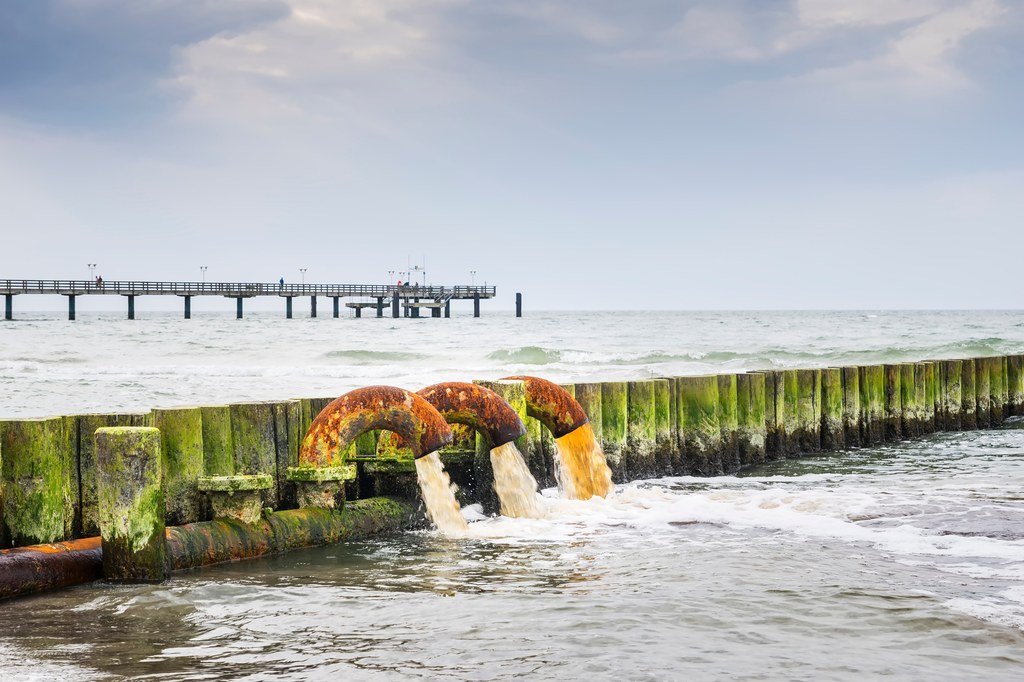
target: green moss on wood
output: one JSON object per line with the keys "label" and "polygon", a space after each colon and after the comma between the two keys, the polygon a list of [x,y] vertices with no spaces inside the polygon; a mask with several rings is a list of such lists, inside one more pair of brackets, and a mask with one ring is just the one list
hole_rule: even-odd
{"label": "green moss on wood", "polygon": [[165,519],[166,513],[162,477],[161,434],[155,427],[106,427],[96,430],[95,437],[98,511],[103,550],[104,578],[116,582],[159,582],[165,578]]}
{"label": "green moss on wood", "polygon": [[913,438],[919,434],[919,411],[917,387],[916,365],[912,363],[901,363],[899,367],[900,375],[900,434],[902,438]]}
{"label": "green moss on wood", "polygon": [[715,463],[722,444],[721,437],[721,428],[718,416],[719,404],[717,376],[678,377],[680,409],[685,446],[685,453],[690,471],[699,475],[711,475],[715,473]]}
{"label": "green moss on wood", "polygon": [[94,536],[99,534],[95,462],[95,445],[94,436],[97,429],[107,427],[145,427],[153,425],[150,413],[104,413],[102,414],[83,414],[78,417],[79,470],[81,483],[81,533],[85,536]]}
{"label": "green moss on wood", "polygon": [[738,432],[738,450],[742,467],[758,464],[764,461],[767,436],[768,420],[766,416],[767,404],[767,386],[768,376],[764,373],[737,374],[737,410]]}
{"label": "green moss on wood", "polygon": [[164,491],[168,525],[178,525],[201,520],[201,499],[195,482],[204,474],[203,422],[201,408],[154,409],[152,413],[153,424],[161,433],[161,455]]}
{"label": "green moss on wood", "polygon": [[985,429],[991,427],[991,378],[989,370],[989,363],[987,358],[979,358],[974,361],[975,377],[975,400],[976,404],[975,419],[978,428]]}
{"label": "green moss on wood", "polygon": [[798,388],[798,407],[797,436],[799,451],[806,453],[811,453],[821,451],[821,422],[822,416],[821,393],[821,372],[817,369],[802,369],[796,371]]}
{"label": "green moss on wood", "polygon": [[901,367],[897,364],[886,364],[884,368],[885,405],[884,434],[886,441],[893,442],[899,441],[902,437],[902,410]]}
{"label": "green moss on wood", "polygon": [[861,423],[861,443],[866,446],[883,442],[885,430],[885,370],[883,365],[868,365],[859,368],[859,380]]}
{"label": "green moss on wood", "polygon": [[841,369],[843,408],[843,422],[844,443],[846,447],[857,447],[861,445],[861,410],[860,387],[860,368],[855,366],[848,366]]}
{"label": "green moss on wood", "polygon": [[977,414],[977,388],[976,384],[977,376],[977,368],[973,359],[966,359],[961,362],[961,428],[965,430],[978,429]]}
{"label": "green moss on wood", "polygon": [[14,547],[65,540],[74,520],[74,511],[70,472],[72,461],[66,429],[67,422],[61,417],[42,419],[7,420],[0,422],[0,484],[3,489],[4,520],[10,540]]}
{"label": "green moss on wood", "polygon": [[657,474],[664,476],[669,476],[673,474],[673,451],[675,443],[675,435],[673,431],[672,408],[672,380],[660,378],[653,380],[655,433],[656,446],[655,451],[655,463]]}
{"label": "green moss on wood", "polygon": [[648,478],[656,476],[659,468],[656,463],[657,437],[656,406],[656,382],[652,380],[627,382],[627,427],[626,468],[630,478]]}
{"label": "green moss on wood", "polygon": [[628,419],[628,382],[602,382],[601,387],[601,409],[602,431],[601,442],[607,462],[613,473],[613,480],[620,482],[628,480],[628,474],[625,468],[625,453],[627,445]]}
{"label": "green moss on wood", "polygon": [[[271,474],[276,480],[277,450],[275,431],[274,404],[270,402],[254,402],[231,404],[232,439],[234,448],[234,474]],[[273,489],[263,492],[262,507],[274,507],[277,503],[277,490]]]}
{"label": "green moss on wood", "polygon": [[821,419],[820,423],[821,435],[821,449],[828,451],[842,450],[846,445],[845,441],[844,414],[844,396],[843,371],[839,368],[825,368],[820,371],[821,395]]}
{"label": "green moss on wood", "polygon": [[726,474],[738,471],[740,467],[740,459],[738,446],[739,438],[738,403],[738,389],[737,378],[735,374],[719,374],[717,378],[718,384],[719,406],[718,412],[722,441],[716,469]]}

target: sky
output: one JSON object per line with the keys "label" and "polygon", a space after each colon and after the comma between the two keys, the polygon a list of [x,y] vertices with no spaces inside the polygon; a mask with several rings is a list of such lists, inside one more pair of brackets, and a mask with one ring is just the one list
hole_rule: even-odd
{"label": "sky", "polygon": [[88,278],[90,262],[105,279],[199,280],[220,281],[386,283],[411,263],[424,266],[429,284],[495,284],[500,295],[491,307],[512,309],[517,290],[532,309],[739,309],[1022,308],[1024,237],[1024,0],[188,0],[0,0],[0,278]]}

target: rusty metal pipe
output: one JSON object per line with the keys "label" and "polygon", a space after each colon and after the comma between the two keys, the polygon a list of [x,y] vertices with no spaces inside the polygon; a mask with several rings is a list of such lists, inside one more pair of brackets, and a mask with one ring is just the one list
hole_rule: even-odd
{"label": "rusty metal pipe", "polygon": [[330,467],[342,465],[345,450],[360,434],[379,428],[399,434],[409,444],[415,458],[420,458],[451,443],[453,438],[451,430],[443,416],[423,397],[400,388],[388,386],[371,386],[350,391],[328,404],[313,421],[302,443],[299,455],[299,466]]}
{"label": "rusty metal pipe", "polygon": [[547,380],[530,376],[510,376],[503,379],[524,381],[528,415],[537,419],[549,428],[556,439],[575,430],[588,422],[587,416],[580,405],[571,394],[559,385]]}
{"label": "rusty metal pipe", "polygon": [[99,536],[70,541],[22,547],[0,551],[0,599],[95,581],[102,577],[102,548]]}
{"label": "rusty metal pipe", "polygon": [[[416,392],[431,404],[449,424],[462,424],[470,427],[482,435],[491,449],[518,439],[526,433],[526,428],[516,411],[497,393],[482,386],[464,382],[443,382],[426,387]],[[404,439],[395,434],[390,434],[392,449],[407,447]]]}

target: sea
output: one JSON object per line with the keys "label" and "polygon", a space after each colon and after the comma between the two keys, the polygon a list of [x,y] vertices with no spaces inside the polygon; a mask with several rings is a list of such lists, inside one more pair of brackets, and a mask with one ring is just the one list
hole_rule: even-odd
{"label": "sea", "polygon": [[[476,506],[463,509],[469,531],[455,539],[428,529],[175,574],[157,586],[86,585],[0,603],[0,680],[436,680],[858,680],[1024,680],[1024,420],[1013,418],[999,429],[927,436],[911,441],[766,464],[724,478],[679,477],[621,483],[607,499],[566,500],[554,489],[540,491],[538,518],[486,517]],[[640,379],[659,376],[938,359],[1024,352],[1024,311],[532,312],[521,318],[485,309],[478,320],[458,310],[451,319],[297,318],[257,311],[240,320],[218,313],[148,313],[131,322],[121,313],[81,313],[74,323],[55,313],[24,313],[0,326],[0,418],[336,395],[360,386],[390,384],[414,390],[436,382],[529,374],[561,382]]]}

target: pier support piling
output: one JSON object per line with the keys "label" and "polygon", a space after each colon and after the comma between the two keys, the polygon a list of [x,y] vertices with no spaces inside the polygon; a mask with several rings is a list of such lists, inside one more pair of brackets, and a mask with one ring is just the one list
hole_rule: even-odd
{"label": "pier support piling", "polygon": [[67,295],[68,301],[68,317],[69,321],[76,321],[76,295],[74,294]]}
{"label": "pier support piling", "polygon": [[355,317],[357,318],[361,318],[361,311],[362,309],[358,307],[357,306],[354,310]]}
{"label": "pier support piling", "polygon": [[286,319],[293,319],[293,297],[287,295],[286,300]]}
{"label": "pier support piling", "polygon": [[310,318],[317,318],[317,296],[310,296]]}
{"label": "pier support piling", "polygon": [[522,294],[517,292],[516,295],[516,317],[522,317]]}
{"label": "pier support piling", "polygon": [[[340,315],[339,304],[339,297],[335,296],[336,297],[332,297],[333,301],[333,317],[338,319]],[[361,309],[357,308],[357,311],[361,311]]]}
{"label": "pier support piling", "polygon": [[5,320],[13,320],[13,294],[5,294]]}
{"label": "pier support piling", "polygon": [[431,317],[434,318],[441,318],[441,310],[439,307],[435,307],[431,309]]}
{"label": "pier support piling", "polygon": [[376,309],[376,317],[381,318],[383,317],[384,305],[384,297],[377,297],[376,300],[377,304]]}
{"label": "pier support piling", "polygon": [[478,292],[474,294],[474,317],[479,319],[480,315],[480,297]]}
{"label": "pier support piling", "polygon": [[392,318],[400,318],[400,306],[399,295],[396,289],[392,297]]}
{"label": "pier support piling", "polygon": [[128,320],[135,320],[135,295],[131,294],[127,295],[128,309]]}
{"label": "pier support piling", "polygon": [[243,319],[243,297],[236,297],[236,319]]}
{"label": "pier support piling", "polygon": [[191,319],[191,296],[187,295],[183,297],[184,301],[184,319]]}
{"label": "pier support piling", "polygon": [[165,507],[162,484],[160,433],[158,429],[147,427],[99,428],[95,435],[99,519],[103,553],[103,573],[106,580],[119,583],[154,583],[166,579],[165,546]]}
{"label": "pier support piling", "polygon": [[450,318],[450,300],[449,300],[445,302],[444,311],[444,318]]}

